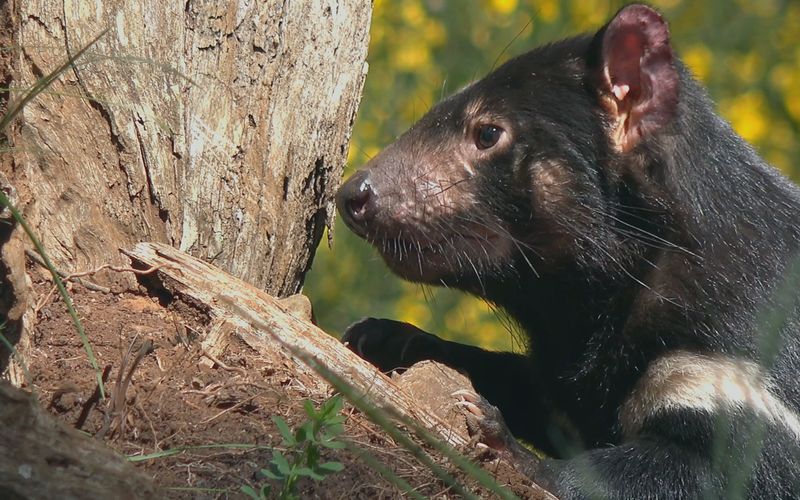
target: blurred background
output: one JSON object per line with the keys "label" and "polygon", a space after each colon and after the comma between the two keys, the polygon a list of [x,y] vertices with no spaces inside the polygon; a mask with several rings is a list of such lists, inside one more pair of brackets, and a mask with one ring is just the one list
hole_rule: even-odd
{"label": "blurred background", "polygon": [[[595,31],[626,2],[573,0],[375,0],[368,60],[370,67],[350,150],[346,177],[402,133],[435,102],[488,72],[492,66],[537,45],[585,31]],[[673,44],[682,58],[707,86],[722,115],[773,164],[798,182],[800,177],[800,0],[650,0],[670,21]],[[507,321],[498,317],[482,302],[458,292],[406,283],[391,274],[375,251],[337,220],[332,248],[323,240],[305,284],[305,293],[310,296],[320,327],[337,336],[351,323],[365,316],[385,317],[407,321],[444,338],[494,349],[518,350],[523,347],[509,331]]]}

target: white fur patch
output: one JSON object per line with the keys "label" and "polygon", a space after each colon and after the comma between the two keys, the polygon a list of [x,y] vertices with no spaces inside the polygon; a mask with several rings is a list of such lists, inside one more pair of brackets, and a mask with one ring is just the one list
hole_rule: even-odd
{"label": "white fur patch", "polygon": [[713,413],[726,408],[747,408],[758,413],[769,422],[785,427],[800,441],[800,417],[772,393],[770,381],[763,374],[760,367],[754,363],[718,355],[704,355],[682,351],[676,351],[658,359],[651,364],[621,408],[620,421],[625,436],[630,437],[639,432],[647,418],[665,411],[684,408],[705,411]]}

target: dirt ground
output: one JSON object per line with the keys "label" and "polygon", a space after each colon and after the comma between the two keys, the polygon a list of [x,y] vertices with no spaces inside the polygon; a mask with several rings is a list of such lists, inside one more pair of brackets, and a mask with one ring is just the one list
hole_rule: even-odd
{"label": "dirt ground", "polygon": [[[65,423],[100,439],[125,456],[136,457],[184,447],[217,445],[221,447],[191,450],[137,462],[171,498],[242,498],[241,485],[259,485],[267,481],[256,472],[267,465],[272,456],[271,447],[282,449],[280,435],[271,417],[280,414],[293,429],[306,421],[302,402],[308,399],[318,406],[332,394],[325,383],[299,369],[291,358],[279,355],[272,359],[262,357],[235,338],[219,358],[211,359],[201,351],[200,342],[209,326],[205,315],[182,303],[149,296],[143,287],[136,293],[110,293],[91,291],[75,283],[69,288],[105,378],[108,395],[104,401],[99,399],[94,375],[81,342],[57,293],[49,294],[52,284],[38,268],[29,269],[40,299],[31,349],[25,358],[42,405]],[[370,454],[427,498],[454,498],[459,497],[407,451],[397,445],[361,413],[345,405],[344,439]],[[401,492],[350,450],[326,450],[325,459],[342,462],[345,468],[321,481],[304,480],[299,486],[300,498],[350,499],[355,498],[400,498]],[[486,466],[521,498],[534,496],[529,482],[502,464]],[[434,459],[481,497],[491,496],[442,458],[432,453]],[[242,444],[263,446],[259,449],[236,449]]]}

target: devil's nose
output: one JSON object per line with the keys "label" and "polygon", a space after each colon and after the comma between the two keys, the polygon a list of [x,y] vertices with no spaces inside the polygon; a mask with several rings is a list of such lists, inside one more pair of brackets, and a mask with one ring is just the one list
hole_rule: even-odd
{"label": "devil's nose", "polygon": [[337,208],[345,223],[355,232],[361,236],[365,235],[370,221],[374,218],[375,206],[375,192],[370,182],[369,171],[363,170],[357,172],[344,183],[339,190],[336,197]]}

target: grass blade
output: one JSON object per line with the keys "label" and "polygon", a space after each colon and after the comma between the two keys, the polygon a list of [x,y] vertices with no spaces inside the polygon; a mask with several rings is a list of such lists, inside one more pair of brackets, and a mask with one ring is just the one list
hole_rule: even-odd
{"label": "grass blade", "polygon": [[185,452],[210,449],[232,449],[255,450],[259,449],[268,450],[273,450],[274,448],[270,446],[258,445],[242,443],[220,443],[218,444],[212,444],[188,446],[178,447],[143,455],[134,455],[126,457],[128,461],[133,463],[179,455]]}
{"label": "grass blade", "polygon": [[76,60],[79,58],[103,36],[107,33],[108,27],[100,32],[97,36],[56,69],[37,81],[19,100],[9,104],[7,111],[0,120],[0,132],[4,131],[7,127],[29,102],[45,89],[51,85],[63,72],[72,67]]}
{"label": "grass blade", "polygon": [[423,500],[426,498],[415,490],[409,483],[399,476],[393,471],[381,463],[372,455],[365,450],[361,449],[356,445],[350,442],[346,443],[347,448],[361,460],[384,477],[387,481],[412,498],[419,500]]}

